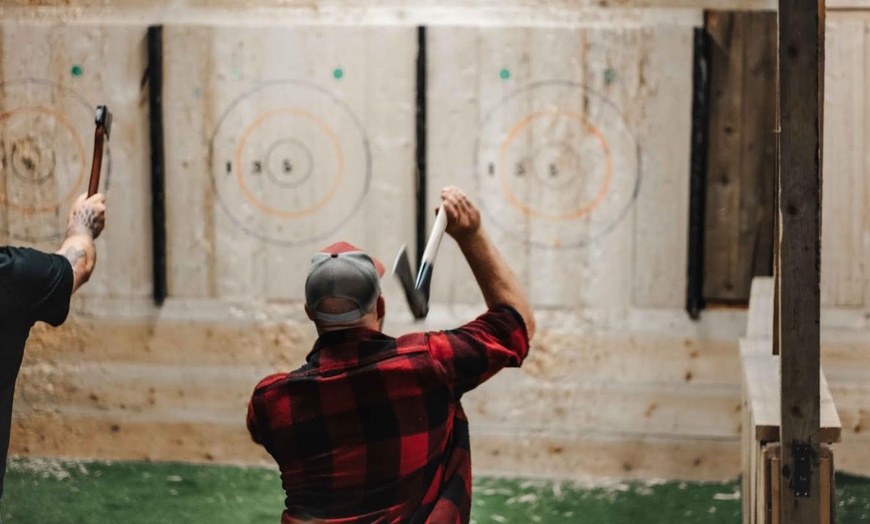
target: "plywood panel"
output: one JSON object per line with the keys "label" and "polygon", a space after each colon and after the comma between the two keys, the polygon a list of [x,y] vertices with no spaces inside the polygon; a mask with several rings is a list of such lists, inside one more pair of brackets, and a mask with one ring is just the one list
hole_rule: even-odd
{"label": "plywood panel", "polygon": [[841,14],[832,16],[827,21],[825,92],[824,185],[822,213],[822,304],[828,306],[855,307],[865,305],[866,281],[864,239],[867,228],[867,152],[867,92],[866,86],[867,69],[866,18]]}
{"label": "plywood panel", "polygon": [[165,126],[167,130],[167,158],[170,296],[299,300],[312,253],[337,240],[347,240],[389,263],[401,245],[414,239],[413,158],[415,32],[406,28],[215,28],[167,27],[163,38],[166,52]]}
{"label": "plywood panel", "polygon": [[52,252],[59,247],[65,233],[67,215],[72,201],[86,190],[93,152],[94,110],[97,104],[106,104],[115,115],[108,147],[110,161],[104,161],[101,190],[108,194],[107,228],[97,243],[98,257],[96,272],[81,294],[93,296],[141,297],[151,293],[151,265],[149,193],[149,156],[147,106],[141,104],[140,80],[146,67],[143,27],[66,26],[7,24],[1,25],[2,71],[0,75],[0,136],[3,159],[0,174],[0,243],[32,246]]}
{"label": "plywood panel", "polygon": [[[676,184],[688,177],[688,157],[691,32],[688,28],[664,27],[567,30],[434,28],[429,31],[429,84],[430,206],[436,206],[439,189],[450,183],[464,187],[483,210],[484,224],[523,282],[536,306],[630,306],[633,292],[642,304],[676,304],[683,292],[665,291],[665,285],[681,285],[684,270],[670,267],[684,261],[685,237],[676,227],[642,245],[653,264],[649,267],[634,255],[640,236],[635,204],[651,176],[654,190],[668,190],[670,202],[688,190]],[[480,300],[476,286],[457,249],[448,243],[435,278],[434,301],[471,304]],[[673,129],[673,136],[685,132],[686,139],[675,146],[660,138],[662,125]],[[644,220],[671,225],[670,220],[646,215]],[[659,94],[684,91],[687,98],[667,97]],[[679,250],[664,237],[676,235]],[[685,119],[674,116],[685,108]]]}

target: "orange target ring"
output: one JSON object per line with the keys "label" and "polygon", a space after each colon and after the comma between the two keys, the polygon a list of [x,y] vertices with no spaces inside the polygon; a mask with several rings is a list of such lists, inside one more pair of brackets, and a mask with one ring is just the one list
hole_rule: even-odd
{"label": "orange target ring", "polygon": [[[532,114],[524,118],[513,127],[500,147],[499,158],[499,175],[504,193],[508,201],[523,212],[526,216],[555,221],[563,221],[575,219],[585,215],[597,208],[602,204],[609,190],[613,174],[609,144],[599,130],[594,126],[582,115],[576,112],[561,110],[544,110]],[[596,137],[605,156],[605,177],[595,198],[589,203],[577,210],[562,214],[550,214],[533,209],[519,200],[513,192],[507,180],[504,168],[507,151],[515,138],[535,120],[547,116],[566,116],[582,123],[587,130]]]}
{"label": "orange target ring", "polygon": [[[255,208],[264,213],[281,218],[299,218],[312,215],[326,205],[336,193],[342,180],[344,169],[344,160],[342,150],[338,138],[329,125],[312,113],[298,108],[284,108],[267,112],[261,115],[245,129],[235,151],[236,177],[242,192]],[[335,179],[326,195],[308,208],[297,211],[286,211],[275,209],[257,197],[245,183],[242,168],[242,156],[244,147],[251,133],[265,121],[281,114],[289,114],[305,118],[312,122],[324,132],[334,147],[338,164]]]}
{"label": "orange target ring", "polygon": [[86,170],[85,159],[85,149],[76,131],[66,118],[60,113],[52,109],[41,106],[22,106],[2,114],[0,114],[0,121],[3,121],[18,113],[28,111],[33,111],[47,115],[57,121],[70,132],[76,147],[78,151],[81,165],[78,177],[72,189],[63,199],[52,205],[36,208],[21,206],[8,201],[3,193],[0,191],[0,204],[4,205],[14,210],[26,215],[31,215],[50,212],[55,210],[62,203],[71,201],[77,194],[79,186],[83,183]]}

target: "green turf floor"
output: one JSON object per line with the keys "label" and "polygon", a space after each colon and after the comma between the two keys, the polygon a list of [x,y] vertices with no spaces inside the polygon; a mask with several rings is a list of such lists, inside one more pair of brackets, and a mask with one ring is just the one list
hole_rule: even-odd
{"label": "green turf floor", "polygon": [[[3,524],[86,524],[224,523],[231,524],[262,523],[277,524],[282,505],[282,496],[277,475],[272,470],[178,464],[69,462],[19,459],[10,463],[1,515]],[[475,481],[472,521],[478,523],[669,523],[740,523],[739,483],[627,482],[601,482],[594,486],[536,480],[481,478]],[[870,522],[870,479],[842,475],[837,478],[839,524]]]}

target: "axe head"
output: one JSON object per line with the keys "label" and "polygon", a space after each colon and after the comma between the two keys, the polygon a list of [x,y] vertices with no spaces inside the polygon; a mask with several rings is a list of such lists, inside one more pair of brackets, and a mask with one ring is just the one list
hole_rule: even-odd
{"label": "axe head", "polygon": [[415,319],[422,319],[427,316],[429,308],[429,298],[428,287],[424,290],[415,286],[415,279],[408,255],[406,246],[402,246],[397,256],[393,269],[393,273],[399,281],[404,291],[411,311]]}
{"label": "axe head", "polygon": [[112,121],[112,114],[105,105],[98,105],[96,109],[95,116],[95,123],[97,127],[102,127],[104,131],[106,138],[109,138],[110,134],[111,127]]}

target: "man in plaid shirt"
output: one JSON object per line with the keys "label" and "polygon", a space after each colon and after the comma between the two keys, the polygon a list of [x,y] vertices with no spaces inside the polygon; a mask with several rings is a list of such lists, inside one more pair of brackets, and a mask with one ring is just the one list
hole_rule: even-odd
{"label": "man in plaid shirt", "polygon": [[459,189],[450,186],[442,191],[442,211],[448,214],[447,232],[456,240],[474,273],[489,310],[477,319],[455,330],[414,334],[393,338],[381,332],[386,307],[378,284],[385,271],[381,263],[347,243],[335,244],[314,255],[306,282],[306,311],[320,334],[304,365],[295,371],[268,376],[257,385],[248,408],[247,424],[253,440],[265,447],[279,464],[286,501],[281,523],[468,523],[471,503],[471,464],[468,421],[461,406],[460,397],[505,367],[519,367],[526,355],[535,327],[532,310],[516,278],[481,226],[479,211]]}

